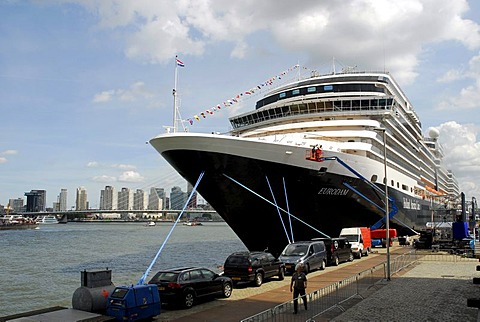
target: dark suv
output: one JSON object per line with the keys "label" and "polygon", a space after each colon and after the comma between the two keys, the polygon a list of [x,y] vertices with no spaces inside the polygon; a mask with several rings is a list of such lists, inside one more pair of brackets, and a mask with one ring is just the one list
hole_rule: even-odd
{"label": "dark suv", "polygon": [[239,282],[252,282],[256,286],[260,286],[263,282],[263,280],[277,275],[280,281],[284,279],[285,267],[284,263],[276,258],[271,253],[256,251],[251,252],[245,251],[243,252],[236,252],[228,256],[224,264],[224,276],[230,277],[234,283]]}
{"label": "dark suv", "polygon": [[233,283],[230,278],[220,275],[206,268],[198,267],[181,267],[157,272],[153,278],[147,283],[157,285],[162,304],[167,303],[188,308],[192,307],[198,298],[210,296],[220,296],[226,298],[230,297],[233,287]]}
{"label": "dark suv", "polygon": [[327,253],[327,261],[329,265],[333,265],[337,266],[339,263],[347,261],[353,261],[353,253],[351,249],[351,245],[347,238],[343,237],[337,238],[317,238],[313,239],[323,241],[326,247]]}

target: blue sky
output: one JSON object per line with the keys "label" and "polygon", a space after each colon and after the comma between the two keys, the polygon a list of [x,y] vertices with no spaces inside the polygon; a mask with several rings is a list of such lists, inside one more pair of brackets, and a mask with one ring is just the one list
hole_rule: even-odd
{"label": "blue sky", "polygon": [[[445,152],[445,162],[456,175],[467,198],[480,197],[480,145],[478,141],[480,122],[480,7],[479,1],[449,0],[355,0],[335,1],[301,0],[294,3],[276,0],[228,2],[222,0],[138,1],[130,0],[38,1],[2,0],[0,4],[0,94],[1,129],[0,140],[0,204],[6,205],[10,198],[19,198],[32,189],[47,189],[47,205],[51,206],[62,188],[68,189],[68,207],[74,205],[76,187],[86,187],[91,207],[98,207],[100,190],[107,186],[148,189],[153,186],[169,188],[178,184],[185,190],[186,184],[146,141],[165,130],[172,122],[175,54],[186,64],[179,70],[178,89],[182,119],[188,119],[276,75],[298,63],[309,71],[331,72],[334,57],[336,69],[356,65],[358,70],[387,70],[392,74],[409,98],[421,120],[426,135],[429,127],[438,127]],[[228,116],[249,110],[261,93],[229,109],[224,109],[188,125],[188,131],[207,132],[229,130]]]}

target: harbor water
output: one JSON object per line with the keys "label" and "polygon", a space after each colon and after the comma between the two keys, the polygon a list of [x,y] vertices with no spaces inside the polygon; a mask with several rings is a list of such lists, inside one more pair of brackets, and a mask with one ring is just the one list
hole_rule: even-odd
{"label": "harbor water", "polygon": [[[2,246],[0,258],[0,317],[53,306],[72,307],[72,294],[80,286],[81,276],[80,272],[84,270],[91,271],[102,270],[107,268],[112,270],[112,281],[116,286],[136,284],[147,269],[167,237],[174,223],[159,223],[151,228],[144,223],[79,223],[69,222],[68,224],[40,225],[38,229],[0,231]],[[148,276],[147,281],[160,269],[189,265],[206,267],[218,272],[229,254],[235,251],[247,249],[225,222],[208,222],[200,226],[191,226],[177,225],[174,229]]]}

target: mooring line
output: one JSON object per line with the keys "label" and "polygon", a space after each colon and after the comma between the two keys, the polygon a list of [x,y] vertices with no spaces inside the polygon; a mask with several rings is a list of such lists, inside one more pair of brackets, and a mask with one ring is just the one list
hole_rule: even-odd
{"label": "mooring line", "polygon": [[171,228],[167,236],[164,241],[150,265],[142,276],[137,283],[137,285],[143,285],[149,273],[159,256],[169,238],[173,231],[173,230],[179,221],[197,188],[205,172],[204,170],[200,175],[187,200],[182,210],[178,216],[178,217]]}
{"label": "mooring line", "polygon": [[[276,205],[269,200],[250,189],[242,184],[241,183],[225,174],[222,174],[232,181],[260,198],[272,205],[274,206]],[[308,227],[321,234],[329,238],[331,237],[299,218],[280,207],[277,208],[288,214]]]}
{"label": "mooring line", "polygon": [[277,203],[271,186],[267,176],[265,176],[268,185],[274,201],[275,205],[276,208],[282,225],[284,230],[287,237],[288,242],[290,245],[291,241],[286,228]]}

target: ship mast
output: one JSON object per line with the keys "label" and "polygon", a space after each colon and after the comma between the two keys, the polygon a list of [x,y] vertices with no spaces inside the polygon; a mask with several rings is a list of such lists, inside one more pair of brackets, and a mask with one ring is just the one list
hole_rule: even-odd
{"label": "ship mast", "polygon": [[174,82],[174,86],[172,94],[173,94],[173,98],[174,102],[173,107],[173,125],[172,130],[173,128],[173,133],[175,133],[177,129],[177,92],[176,87],[177,89],[178,69],[178,56],[175,56],[175,63]]}

